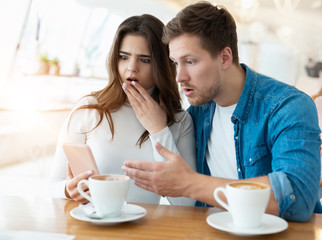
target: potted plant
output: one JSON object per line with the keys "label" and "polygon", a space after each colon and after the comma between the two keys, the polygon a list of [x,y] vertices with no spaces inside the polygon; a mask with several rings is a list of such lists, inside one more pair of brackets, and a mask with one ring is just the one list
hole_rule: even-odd
{"label": "potted plant", "polygon": [[50,62],[47,56],[47,54],[41,54],[39,59],[39,63],[38,74],[44,75],[49,74],[50,66]]}
{"label": "potted plant", "polygon": [[53,58],[55,59],[50,60],[50,74],[53,75],[60,75],[60,70],[59,59],[57,58]]}

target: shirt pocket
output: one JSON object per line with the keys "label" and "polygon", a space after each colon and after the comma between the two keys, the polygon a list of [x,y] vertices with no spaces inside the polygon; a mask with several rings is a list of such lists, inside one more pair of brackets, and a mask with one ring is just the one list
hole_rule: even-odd
{"label": "shirt pocket", "polygon": [[270,163],[270,154],[266,146],[267,145],[258,145],[257,146],[253,146],[250,150],[247,158],[245,161],[245,166],[250,167],[252,166],[263,167]]}

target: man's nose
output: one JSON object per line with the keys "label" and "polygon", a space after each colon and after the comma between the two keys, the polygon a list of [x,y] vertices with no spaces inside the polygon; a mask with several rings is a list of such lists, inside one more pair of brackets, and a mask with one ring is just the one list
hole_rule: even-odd
{"label": "man's nose", "polygon": [[183,68],[179,66],[177,66],[176,71],[176,82],[179,83],[180,83],[187,80],[187,74],[184,68]]}

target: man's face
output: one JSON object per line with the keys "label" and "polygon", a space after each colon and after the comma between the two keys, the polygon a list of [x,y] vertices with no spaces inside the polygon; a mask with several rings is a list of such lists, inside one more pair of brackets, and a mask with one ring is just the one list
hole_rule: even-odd
{"label": "man's face", "polygon": [[220,57],[213,58],[206,50],[201,47],[198,37],[190,34],[183,34],[169,41],[170,57],[175,64],[177,73],[176,80],[180,85],[188,99],[188,100],[191,105],[198,106],[204,104],[213,99],[213,100],[221,94],[221,90],[222,84],[220,74]]}

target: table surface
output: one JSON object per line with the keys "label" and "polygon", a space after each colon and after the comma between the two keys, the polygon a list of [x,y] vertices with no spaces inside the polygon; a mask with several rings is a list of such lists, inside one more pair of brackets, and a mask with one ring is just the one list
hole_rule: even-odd
{"label": "table surface", "polygon": [[[215,209],[211,208],[145,204],[136,204],[143,207],[147,210],[147,214],[143,218],[130,222],[112,225],[103,226],[77,220],[70,216],[70,211],[78,205],[74,202],[69,200],[35,197],[0,196],[0,230],[24,230],[67,234],[76,236],[75,240],[90,239],[138,239],[142,240],[147,239],[231,239],[244,239],[246,238],[215,229],[208,225],[206,221],[207,216],[215,213]],[[303,240],[322,239],[322,214],[313,214],[309,222],[303,223],[288,222],[288,229],[282,232],[273,234],[257,236],[252,239],[272,239],[277,240],[282,239]]]}

